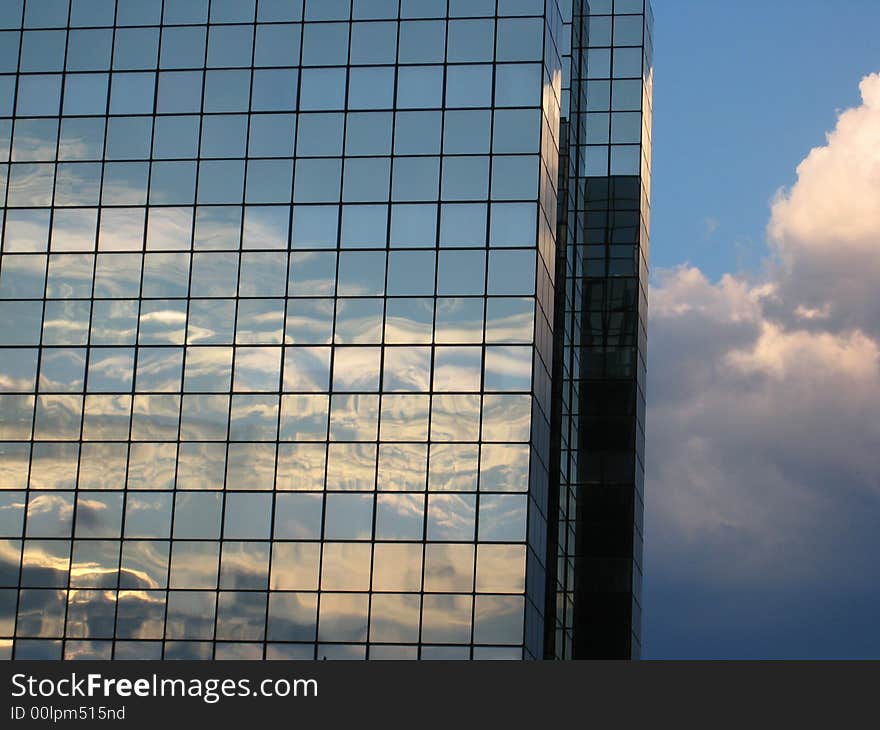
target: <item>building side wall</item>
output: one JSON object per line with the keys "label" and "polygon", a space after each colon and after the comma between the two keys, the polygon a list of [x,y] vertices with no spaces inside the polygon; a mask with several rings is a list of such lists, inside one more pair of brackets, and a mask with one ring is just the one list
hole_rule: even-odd
{"label": "building side wall", "polygon": [[566,209],[560,219],[559,269],[565,271],[565,287],[557,288],[557,354],[555,364],[558,471],[551,478],[559,517],[555,590],[556,621],[548,627],[547,655],[559,658],[637,658],[640,652],[645,380],[650,192],[652,65],[652,11],[639,0],[593,0],[568,7],[572,42],[566,61],[569,108],[564,113],[568,160],[560,183],[566,188]]}
{"label": "building side wall", "polygon": [[552,368],[562,20],[555,0],[446,0],[6,0],[0,14],[0,656],[19,658],[540,658],[543,653],[550,456],[550,372]]}

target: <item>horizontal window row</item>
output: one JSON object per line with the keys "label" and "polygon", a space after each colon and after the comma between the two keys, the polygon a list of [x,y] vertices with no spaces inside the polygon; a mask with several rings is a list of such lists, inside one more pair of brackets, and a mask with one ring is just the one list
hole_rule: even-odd
{"label": "horizontal window row", "polygon": [[227,160],[87,163],[12,163],[7,170],[0,168],[0,194],[7,188],[7,206],[14,208],[105,205],[140,206],[148,204],[171,205],[263,203],[309,203],[413,201],[537,200],[540,167],[538,155],[475,156],[371,158],[324,158],[289,160]]}
{"label": "horizontal window row", "polygon": [[[33,492],[28,501],[25,535],[30,538],[132,538],[208,540],[289,540],[294,539],[364,541],[370,540],[516,542],[525,541],[527,504],[526,494],[500,494],[439,494],[417,495],[327,493],[280,493],[273,498],[272,493],[182,491],[176,492],[94,492],[78,491],[75,501],[73,493]],[[3,508],[0,538],[20,538],[23,510],[8,502]],[[0,502],[7,502],[6,495],[15,493],[0,492]]]}
{"label": "horizontal window row", "polygon": [[[362,495],[339,493],[317,494],[281,493],[274,501],[274,529],[272,523],[273,500],[270,493],[177,492],[172,519],[172,493],[130,493],[125,501],[125,537],[163,539],[173,539],[206,540],[223,540],[312,539],[357,541],[384,540],[413,541],[445,541],[520,542],[525,539],[526,495],[481,494],[478,508],[476,495],[429,494],[426,503],[424,495]],[[75,504],[72,495],[35,493],[30,498],[26,533],[35,538],[121,538],[122,533],[123,494],[114,492],[79,492],[75,503],[76,515],[75,528],[70,516]],[[12,526],[0,538],[21,538],[21,528]],[[13,514],[8,507],[4,507],[4,523]],[[322,500],[325,505],[322,529]]]}
{"label": "horizontal window row", "polygon": [[[183,348],[141,347],[136,362],[134,349],[113,347],[95,348],[87,361],[83,351],[57,348],[46,352],[37,383],[40,403],[52,401],[70,407],[83,396],[64,394],[86,392],[89,399],[99,397],[95,394],[162,393],[210,394],[234,392],[236,398],[278,398],[278,393],[327,393],[368,396],[373,393],[470,393],[482,391],[529,391],[531,383],[533,351],[530,346],[480,346],[456,345],[428,347],[360,346],[324,347],[279,347],[221,346],[189,347],[185,354]],[[2,350],[13,354],[12,361],[0,370],[0,396],[10,407],[14,399],[33,399],[34,377],[27,370],[30,349]],[[617,336],[632,338],[627,328]],[[247,396],[247,394],[272,393],[276,395]],[[17,417],[9,412],[3,422]]]}
{"label": "horizontal window row", "polygon": [[[354,344],[418,345],[513,344],[530,344],[533,338],[534,302],[532,298],[491,297],[362,299],[363,298],[254,299],[141,300],[47,301],[43,313],[42,346],[126,347],[135,345],[187,345],[191,346],[277,344],[303,345]],[[33,390],[37,353],[35,347],[4,348],[0,368],[0,390]],[[83,349],[43,350],[43,377],[50,379],[40,389],[61,385],[64,380],[51,374],[67,363],[84,361]],[[14,317],[4,318],[0,338],[5,342],[14,338]],[[30,311],[18,305],[11,310],[20,316]],[[27,316],[19,324],[26,328]]]}
{"label": "horizontal window row", "polygon": [[635,47],[599,48],[592,47],[586,50],[586,78],[590,79],[625,78],[641,78],[643,74],[643,63],[644,49],[640,46]]}
{"label": "horizontal window row", "polygon": [[588,144],[615,144],[638,144],[642,142],[645,131],[643,116],[642,112],[615,112],[610,114],[605,112],[583,114],[585,129],[584,141]]}
{"label": "horizontal window row", "polygon": [[541,103],[543,76],[540,64],[443,65],[305,68],[235,69],[201,71],[116,72],[96,73],[0,75],[0,117],[54,117],[62,114],[74,116],[103,114],[120,115],[170,114],[288,111],[314,111],[352,109],[436,109],[447,107],[535,106]]}
{"label": "horizontal window row", "polygon": [[21,571],[21,587],[97,588],[102,589],[182,590],[307,591],[465,593],[521,593],[525,590],[526,545],[516,544],[348,542],[254,542],[234,538],[220,542],[213,541],[75,540],[2,540],[2,579],[5,585]]}
{"label": "horizontal window row", "polygon": [[[533,349],[529,346],[490,346],[486,348],[466,346],[406,347],[317,347],[269,347],[210,347],[187,348],[141,347],[135,367],[135,351],[130,348],[93,348],[86,363],[85,351],[60,350],[44,351],[38,387],[41,393],[76,393],[179,392],[192,393],[204,393],[311,392],[355,393],[460,392],[530,390]],[[32,392],[36,361],[29,371],[7,373],[15,366],[30,367],[18,357],[27,351],[13,351],[12,362],[0,364],[0,392]],[[266,396],[234,395],[233,404],[253,399],[265,401]],[[45,396],[49,399],[64,400],[66,396]]]}
{"label": "horizontal window row", "polygon": [[[430,444],[402,443],[363,444],[298,442],[275,445],[238,443],[82,443],[34,443],[0,443],[4,461],[0,481],[1,490],[69,490],[99,490],[204,491],[245,488],[252,491],[302,492],[326,489],[330,491],[426,492],[526,492],[529,484],[530,454],[528,444],[482,443],[459,443],[459,436],[474,436],[448,430],[455,425],[448,419],[438,427],[437,440]],[[2,498],[5,516],[13,515],[21,497],[12,491]],[[417,539],[412,531],[396,536],[400,539]],[[401,505],[413,504],[410,497],[401,497]]]}
{"label": "horizontal window row", "polygon": [[[15,658],[21,660],[177,660],[249,660],[253,661],[328,660],[464,660],[519,660],[525,657],[521,646],[469,646],[386,643],[344,643],[326,644],[287,642],[215,642],[208,641],[100,640],[11,639],[0,639],[0,659],[11,659],[15,648]],[[538,658],[527,654],[527,658]]]}
{"label": "horizontal window row", "polygon": [[[41,394],[37,399],[38,422],[42,409],[80,411],[83,396],[62,393],[176,393],[233,393],[231,414],[233,440],[275,440],[275,434],[266,427],[276,420],[279,396],[255,393],[333,393],[333,410],[357,408],[359,416],[368,419],[360,433],[369,428],[371,410],[378,414],[378,396],[369,393],[446,393],[530,391],[532,384],[532,346],[458,346],[402,347],[339,346],[335,347],[225,347],[217,346],[188,348],[142,347],[136,354],[134,348],[111,348],[91,349],[86,363],[85,351],[45,351],[39,382]],[[6,431],[6,424],[21,417],[14,402],[33,403],[32,395],[7,395],[0,392],[0,403],[10,410],[0,416],[0,435]],[[428,404],[428,395],[384,395],[382,408],[401,407],[403,402]],[[24,391],[26,383],[18,380],[7,381],[6,364],[0,365],[0,391]],[[44,424],[45,428],[36,430],[39,439],[54,438],[54,427]],[[254,412],[259,410],[261,427],[253,425]],[[33,380],[34,370],[21,374]],[[247,424],[241,431],[235,426],[242,421]],[[357,405],[342,405],[356,398]]]}
{"label": "horizontal window row", "polygon": [[[480,109],[470,110],[387,112],[324,112],[235,115],[226,114],[169,116],[116,116],[95,118],[65,118],[59,127],[58,118],[24,118],[15,120],[14,131],[11,119],[0,120],[0,162],[6,162],[10,155],[13,162],[69,160],[116,160],[218,158],[317,157],[411,155],[497,154],[539,153],[541,138],[541,109]],[[87,171],[92,168],[71,166],[63,169]]]}
{"label": "horizontal window row", "polygon": [[[479,431],[479,395],[418,395],[361,393],[326,396],[291,396],[240,394],[230,396],[186,395],[182,406],[201,409],[194,414],[181,409],[181,395],[37,395],[0,394],[0,439],[21,441],[33,438],[38,441],[175,440],[182,412],[184,425],[197,440],[226,440],[228,436],[241,441],[326,441],[329,420],[329,438],[334,441],[428,441],[431,411],[438,411],[437,429],[449,429],[443,418],[450,406],[466,410],[451,439],[431,433],[435,440],[477,441],[527,441],[528,435],[530,395],[496,394],[483,396],[482,431]],[[503,422],[504,415],[516,420]],[[196,416],[201,420],[189,427]]]}
{"label": "horizontal window row", "polygon": [[[625,11],[627,14],[615,14],[612,18],[610,8],[602,8],[596,7],[596,0],[591,0],[589,12],[589,33],[585,41],[589,48],[615,46],[642,46],[649,33],[644,32],[646,20],[641,7]],[[642,0],[634,0],[636,4]],[[606,4],[610,0],[603,0]]]}
{"label": "horizontal window row", "polygon": [[585,82],[585,112],[600,112],[609,110],[614,112],[635,111],[641,111],[645,88],[642,79],[626,79],[622,80],[590,80]]}
{"label": "horizontal window row", "polygon": [[[538,208],[535,203],[495,203],[428,203],[424,204],[221,206],[129,208],[29,208],[0,211],[3,253],[61,252],[127,251],[188,251],[257,250],[361,248],[426,248],[445,247],[535,247]],[[290,266],[312,259],[307,255],[295,253]],[[198,261],[219,261],[232,259],[214,258],[197,255]]]}
{"label": "horizontal window row", "polygon": [[[82,441],[128,441],[130,436],[135,441],[176,439],[182,412],[181,434],[184,441],[227,441],[228,413],[221,409],[229,396],[187,395],[183,397],[185,406],[202,410],[198,416],[180,408],[180,395],[123,395],[91,394],[87,396],[47,395],[36,398],[37,414],[34,426],[34,396],[3,395],[2,399],[5,411],[0,433],[3,439],[28,440],[34,432],[38,440],[61,441]],[[431,438],[436,441],[485,442],[528,441],[530,395],[488,394],[483,396],[482,421],[479,394],[438,394],[431,397]],[[334,432],[336,441],[375,441],[378,396],[368,394],[334,395],[336,413],[371,419],[358,429],[354,424],[347,430],[341,425]],[[327,396],[281,396],[283,404],[281,422],[287,441],[322,440],[323,428],[286,410],[297,404],[314,408],[313,399],[326,400]],[[262,468],[268,458],[274,466],[274,445],[256,442],[237,444],[229,450],[243,456],[250,452]],[[396,441],[424,441],[425,422],[394,427],[389,419],[385,428],[388,434],[397,433]],[[384,395],[384,402],[426,412],[428,396]],[[277,407],[277,396],[248,396],[252,405],[264,399]],[[243,425],[242,430],[253,436],[261,432]],[[301,423],[288,431],[288,421]],[[14,463],[4,464],[10,470]]]}
{"label": "horizontal window row", "polygon": [[[592,0],[590,4],[590,12],[591,16],[596,15],[625,14],[642,14],[645,10],[645,0]],[[650,4],[647,9],[651,13]]]}
{"label": "horizontal window row", "polygon": [[[335,299],[319,299],[287,300],[286,325],[284,304],[275,300],[241,299],[236,308],[233,300],[189,300],[153,300],[140,302],[128,300],[94,302],[90,343],[96,359],[105,358],[99,348],[133,346],[136,339],[141,346],[184,345],[184,338],[191,347],[265,344],[312,345],[380,344],[384,339],[385,345],[449,345],[492,344],[531,344],[534,303],[531,299],[493,298],[442,298],[434,299]],[[79,378],[58,377],[69,365],[74,373],[86,361],[84,348],[49,349],[49,345],[56,345],[53,328],[67,327],[65,339],[84,346],[89,334],[88,308],[77,310],[75,301],[55,306],[47,306],[39,390],[65,392],[81,390],[82,371]],[[37,356],[36,348],[3,348],[0,363],[0,391],[34,391]],[[212,357],[205,349],[188,353],[192,357]],[[430,355],[415,356],[409,361],[418,362]],[[85,319],[74,318],[78,311],[85,311]],[[221,361],[225,358],[221,351],[216,357]],[[395,356],[386,355],[386,363]]]}
{"label": "horizontal window row", "polygon": [[[232,343],[231,329],[238,320],[240,334],[234,340],[240,344],[280,344],[286,318],[289,343],[323,343],[332,318],[333,303],[325,298],[293,298],[338,293],[337,308],[342,315],[337,326],[346,327],[346,318],[359,315],[381,327],[382,293],[402,297],[432,297],[437,290],[439,299],[387,299],[387,318],[405,317],[409,308],[422,323],[436,309],[441,322],[460,313],[481,311],[482,294],[488,290],[494,311],[497,296],[530,295],[534,289],[535,253],[530,251],[500,258],[490,251],[487,290],[485,251],[450,250],[435,264],[435,255],[390,257],[389,272],[367,270],[360,284],[343,269],[320,280],[296,278],[317,274],[325,256],[314,253],[311,270],[297,270],[288,285],[282,272],[278,290],[260,292],[252,289],[247,277],[238,281],[202,279],[203,274],[223,275],[226,264],[222,254],[210,254],[202,261],[197,253],[191,283],[187,285],[188,264],[154,278],[151,267],[161,265],[180,266],[180,255],[147,254],[141,283],[140,254],[111,254],[97,255],[62,254],[50,256],[47,282],[45,256],[6,256],[1,261],[5,273],[0,304],[0,345],[36,344],[39,338],[42,301],[11,301],[42,296],[44,291],[50,300],[95,298],[92,329],[97,331],[90,344],[126,344],[134,341],[128,323],[138,324],[138,293],[155,298],[140,303],[144,316],[156,311],[146,331],[164,326],[179,334],[186,324],[187,286],[195,299],[189,301],[193,326],[201,328],[212,319],[211,332],[189,332],[192,343]],[[49,302],[45,304],[53,316],[46,316],[44,328],[58,327],[57,315],[77,330],[88,327],[89,302]],[[454,262],[473,264],[476,268],[456,282],[447,266]],[[342,254],[342,265],[376,262],[376,256]],[[423,333],[403,339],[391,333],[385,342],[424,342]],[[380,341],[377,330],[367,329],[357,341],[364,343]],[[292,298],[263,299],[259,295],[285,296],[284,284]],[[397,277],[409,270],[415,277],[408,283]],[[160,322],[161,312],[173,313],[173,321]],[[76,344],[79,339],[72,331],[67,341]],[[245,254],[242,268],[255,259]],[[459,342],[456,338],[443,337],[439,342]],[[632,244],[620,252],[631,257]],[[297,335],[297,330],[315,330],[312,334]],[[43,344],[60,344],[49,338],[43,337]],[[594,252],[604,257],[604,247]],[[114,283],[113,274],[123,277]],[[236,288],[241,299],[235,302]],[[464,342],[473,342],[472,334]]]}
{"label": "horizontal window row", "polygon": [[[145,26],[162,24],[188,24],[262,22],[363,20],[393,18],[430,18],[495,16],[541,16],[545,13],[543,0],[499,0],[497,7],[494,0],[423,0],[294,0],[214,0],[209,4],[208,0],[92,0],[44,0],[40,3],[29,2],[23,14],[23,0],[6,0],[0,16],[0,28],[17,28],[23,23],[25,28],[96,26]],[[629,8],[642,0],[616,0],[622,9],[616,12],[641,12]],[[609,0],[603,0],[601,12],[611,12]]]}
{"label": "horizontal window row", "polygon": [[147,70],[151,69],[316,66],[379,64],[472,63],[500,61],[539,61],[543,58],[544,19],[503,18],[474,20],[419,20],[255,25],[251,24],[184,27],[151,27],[106,29],[0,31],[0,73],[99,70]]}
{"label": "horizontal window row", "polygon": [[[535,249],[442,249],[438,251],[352,251],[291,254],[270,252],[220,253],[109,253],[103,254],[3,255],[0,263],[0,307],[0,345],[6,344],[6,323],[19,318],[20,331],[8,333],[21,344],[28,344],[28,320],[35,314],[34,303],[20,300],[41,298],[58,299],[90,298],[103,299],[214,297],[278,297],[337,296],[342,297],[423,296],[529,296],[534,294],[537,257]],[[286,299],[263,300],[263,307],[283,314]]]}
{"label": "horizontal window row", "polygon": [[629,145],[594,145],[582,147],[582,154],[580,175],[584,177],[596,176],[600,177],[611,176],[635,176],[640,174],[643,168],[643,159],[642,148],[638,143]]}
{"label": "horizontal window row", "polygon": [[180,592],[142,591],[101,591],[21,589],[16,615],[0,618],[0,636],[12,636],[13,625],[16,637],[41,637],[204,640],[233,641],[287,641],[392,642],[397,643],[421,641],[464,645],[474,643],[519,645],[523,640],[525,602],[523,596],[460,595],[354,594],[252,593],[221,591],[218,595]]}

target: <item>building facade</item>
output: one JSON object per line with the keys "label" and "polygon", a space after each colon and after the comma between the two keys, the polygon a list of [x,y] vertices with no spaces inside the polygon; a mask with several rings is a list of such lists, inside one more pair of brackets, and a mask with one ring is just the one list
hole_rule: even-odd
{"label": "building facade", "polygon": [[557,515],[558,530],[551,535],[551,549],[560,557],[548,585],[546,656],[570,658],[639,658],[641,649],[641,595],[644,489],[645,395],[653,84],[652,41],[653,15],[648,0],[591,1],[573,4],[569,53],[562,66],[568,72],[562,94],[560,213],[557,245],[553,415],[553,472],[550,512]]}
{"label": "building facade", "polygon": [[650,181],[651,19],[641,0],[283,0],[5,0],[0,11],[0,654],[6,658],[524,659],[638,656],[639,643],[645,331]]}

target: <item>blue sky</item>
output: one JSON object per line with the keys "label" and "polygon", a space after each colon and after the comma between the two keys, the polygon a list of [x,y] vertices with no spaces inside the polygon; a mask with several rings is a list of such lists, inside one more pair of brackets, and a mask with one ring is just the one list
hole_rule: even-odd
{"label": "blue sky", "polygon": [[864,78],[880,70],[880,4],[874,0],[728,0],[655,0],[654,162],[646,527],[644,653],[647,658],[880,658],[880,588],[875,563],[880,545],[880,302],[875,290],[880,277],[880,77]]}
{"label": "blue sky", "polygon": [[[669,267],[689,260],[713,277],[742,268],[755,268],[764,254],[764,231],[769,215],[769,202],[778,188],[794,182],[796,166],[812,147],[823,144],[825,132],[833,128],[836,110],[858,103],[858,79],[880,68],[880,1],[861,0],[654,0],[655,26],[654,157],[653,177],[652,267]],[[711,236],[707,224],[711,219],[717,227]]]}

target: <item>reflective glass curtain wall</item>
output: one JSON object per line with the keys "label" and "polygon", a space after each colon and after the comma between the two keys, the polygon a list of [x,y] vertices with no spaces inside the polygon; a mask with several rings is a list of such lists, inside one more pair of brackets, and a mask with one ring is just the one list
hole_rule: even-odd
{"label": "reflective glass curtain wall", "polygon": [[548,491],[562,56],[568,30],[553,0],[476,0],[4,0],[0,9],[0,656],[17,658],[539,658],[544,656],[548,533],[557,529]]}
{"label": "reflective glass curtain wall", "polygon": [[559,245],[557,253],[556,332],[553,378],[554,427],[550,511],[558,516],[558,529],[551,535],[548,564],[556,557],[548,584],[548,613],[546,651],[547,658],[604,659],[638,658],[640,654],[645,416],[646,337],[650,210],[652,67],[652,10],[644,0],[574,0],[563,7],[572,47],[566,49],[563,111]]}

